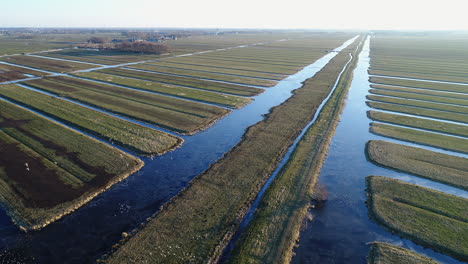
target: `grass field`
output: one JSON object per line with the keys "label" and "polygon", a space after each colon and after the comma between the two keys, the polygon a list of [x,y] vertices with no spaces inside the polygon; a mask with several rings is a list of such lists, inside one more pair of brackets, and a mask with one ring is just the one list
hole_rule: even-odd
{"label": "grass field", "polygon": [[26,68],[0,63],[0,83],[3,82],[22,79],[28,78],[31,77],[26,75],[43,76],[48,75],[47,73],[33,70]]}
{"label": "grass field", "polygon": [[369,100],[381,102],[388,103],[405,106],[410,106],[423,108],[443,111],[464,114],[468,114],[468,107],[452,105],[438,103],[432,102],[428,102],[416,100],[400,98],[395,98],[383,96],[373,95],[368,95],[366,98]]}
{"label": "grass field", "polygon": [[411,99],[427,101],[438,103],[449,104],[457,105],[466,107],[467,105],[468,107],[468,100],[455,98],[449,98],[445,97],[417,94],[404,92],[394,91],[390,91],[378,89],[371,89],[369,92],[376,95],[379,95],[395,97],[407,99]]}
{"label": "grass field", "polygon": [[368,117],[375,121],[379,121],[403,126],[412,127],[420,129],[438,132],[456,135],[461,136],[468,137],[468,126],[444,122],[437,121],[414,117],[388,113],[376,111],[368,111]]}
{"label": "grass field", "polygon": [[239,143],[206,171],[194,179],[189,186],[170,202],[139,232],[122,245],[119,250],[107,259],[107,263],[151,262],[156,263],[193,263],[206,262],[211,259],[215,261],[233,233],[241,218],[263,184],[273,171],[289,147],[305,125],[312,119],[312,113],[326,96],[339,73],[349,59],[348,52],[355,49],[356,45],[352,45],[336,57],[318,73],[306,82],[302,88],[296,90],[293,96],[282,104],[272,109],[264,120],[249,128]]}
{"label": "grass field", "polygon": [[412,147],[380,140],[370,140],[366,147],[367,154],[369,159],[377,164],[432,180],[440,182],[466,190],[468,190],[468,159],[431,151],[420,148]]}
{"label": "grass field", "polygon": [[2,142],[0,149],[0,197],[7,208],[8,213],[18,225],[26,229],[38,229],[72,211],[115,183],[136,171],[143,165],[142,161],[116,149],[39,116],[5,101],[0,101],[0,138]]}
{"label": "grass field", "polygon": [[257,71],[254,70],[236,69],[232,67],[225,67],[216,66],[209,62],[207,63],[199,62],[195,61],[191,63],[183,63],[175,62],[175,59],[159,61],[156,63],[151,63],[153,64],[166,67],[180,69],[193,70],[205,72],[217,73],[221,73],[241,76],[262,78],[276,80],[280,80],[288,76],[283,74],[263,72],[259,70],[263,69],[260,66]]}
{"label": "grass field", "polygon": [[463,123],[468,124],[468,116],[464,114],[441,111],[416,107],[399,105],[372,101],[368,101],[366,104],[373,108],[378,109],[395,112],[409,114],[418,116],[427,117],[444,120],[459,122]]}
{"label": "grass field", "polygon": [[423,89],[418,88],[400,87],[395,86],[383,85],[372,84],[371,87],[374,88],[385,90],[395,91],[400,92],[405,92],[415,94],[428,95],[440,97],[449,98],[468,100],[468,94],[454,93],[448,93],[443,91],[439,91]]}
{"label": "grass field", "polygon": [[368,264],[395,264],[399,263],[403,264],[436,264],[439,263],[427,257],[417,254],[414,252],[407,249],[390,244],[381,242],[375,242],[371,244],[371,249],[369,253],[368,260]]}
{"label": "grass field", "polygon": [[455,137],[439,134],[402,127],[378,123],[371,123],[370,127],[370,131],[375,134],[384,136],[405,141],[412,142],[419,144],[426,145],[448,150],[464,153],[468,153],[468,139],[465,138]]}
{"label": "grass field", "polygon": [[[244,96],[251,96],[258,95],[265,90],[257,88],[247,86],[224,83],[211,81],[202,80],[194,78],[187,77],[173,76],[161,74],[118,68],[113,69],[107,69],[96,71],[99,72],[105,73],[127,77],[131,77],[151,81],[184,86],[191,87],[204,90],[220,92],[228,94]],[[85,73],[77,73],[78,76]]]}
{"label": "grass field", "polygon": [[11,63],[39,69],[48,71],[61,73],[74,71],[88,69],[95,67],[95,65],[78,63],[66,61],[50,59],[39,57],[20,55],[16,56],[0,57],[0,60]]}
{"label": "grass field", "polygon": [[182,139],[176,137],[163,132],[152,129],[139,125],[72,103],[33,91],[27,89],[16,85],[2,85],[0,88],[0,96],[8,99],[52,117],[74,127],[87,132],[112,143],[144,155],[160,155],[168,151],[178,147],[182,143]]}
{"label": "grass field", "polygon": [[273,80],[257,79],[253,78],[213,73],[195,71],[163,67],[145,63],[145,64],[132,65],[128,67],[130,68],[139,69],[143,70],[152,71],[159,73],[175,74],[187,77],[200,78],[221,81],[229,82],[239,84],[260,86],[269,87],[273,86],[278,82]]}
{"label": "grass field", "polygon": [[407,87],[414,88],[439,91],[454,92],[468,94],[467,87],[466,85],[450,84],[444,83],[426,82],[422,81],[410,80],[391,78],[375,77],[371,77],[370,80],[373,83],[379,84],[394,85]]}
{"label": "grass field", "polygon": [[65,97],[98,107],[115,113],[163,127],[182,133],[192,133],[205,128],[213,123],[219,118],[229,113],[229,110],[217,107],[154,94],[131,90],[114,86],[68,77],[55,77],[44,79],[28,81],[24,84]]}
{"label": "grass field", "polygon": [[228,263],[289,263],[304,219],[310,206],[310,202],[319,196],[314,190],[315,184],[328,148],[329,141],[333,136],[335,127],[338,122],[339,115],[343,106],[343,102],[352,79],[352,74],[357,58],[358,51],[342,76],[334,93],[323,109],[315,123],[309,129],[296,147],[290,158],[266,191],[250,223],[237,242]]}
{"label": "grass field", "polygon": [[171,85],[167,84],[163,84],[145,80],[140,80],[97,72],[84,72],[76,74],[76,76],[82,77],[105,82],[124,86],[173,96],[188,99],[215,104],[222,106],[233,108],[240,108],[251,102],[251,99],[225,94],[211,92]]}
{"label": "grass field", "polygon": [[462,36],[434,35],[419,36],[389,35],[381,34],[372,39],[371,56],[371,66],[369,72],[373,74],[405,77],[421,79],[468,83],[468,54],[465,49],[468,44],[468,39]]}
{"label": "grass field", "polygon": [[396,180],[380,176],[370,176],[366,178],[368,200],[369,214],[378,222],[399,235],[412,240],[417,243],[453,257],[461,261],[468,261],[468,217],[467,210],[468,200],[426,188]]}

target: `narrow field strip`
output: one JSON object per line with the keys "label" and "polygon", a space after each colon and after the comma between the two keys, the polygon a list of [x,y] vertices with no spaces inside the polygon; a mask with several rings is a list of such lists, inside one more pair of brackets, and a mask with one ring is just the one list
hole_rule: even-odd
{"label": "narrow field strip", "polygon": [[[230,84],[226,83],[210,81],[187,77],[176,77],[164,74],[160,74],[156,73],[133,69],[117,68],[105,69],[97,71],[96,72],[135,78],[140,79],[157,82],[177,85],[191,87],[199,89],[241,96],[254,96],[263,92],[263,89],[247,86]],[[92,76],[93,71],[89,73],[78,73],[73,75],[82,76]]]}
{"label": "narrow field strip", "polygon": [[417,254],[414,252],[407,249],[390,244],[381,242],[375,242],[371,244],[371,249],[368,256],[368,264],[395,264],[399,263],[403,264],[437,264],[439,263],[429,258],[422,255]]}
{"label": "narrow field strip", "polygon": [[121,115],[166,128],[181,133],[192,133],[205,128],[213,123],[219,118],[229,113],[226,109],[159,95],[134,91],[128,89],[86,81],[79,79],[68,77],[55,77],[46,79],[34,80],[23,83],[40,90],[44,90],[48,92],[113,112]]}
{"label": "narrow field strip", "polygon": [[38,115],[7,102],[0,100],[0,141],[3,141],[0,148],[1,156],[0,185],[2,190],[0,198],[6,206],[8,213],[18,225],[25,229],[39,229],[71,212],[117,182],[133,173],[143,166],[143,162],[119,150],[49,120]]}
{"label": "narrow field strip", "polygon": [[372,84],[370,88],[396,92],[401,92],[422,95],[426,95],[433,96],[463,100],[468,100],[468,94],[459,93],[453,92],[441,91],[431,90],[416,88],[412,88],[400,86],[380,85]]}
{"label": "narrow field strip", "polygon": [[369,213],[375,220],[397,234],[403,237],[408,238],[417,243],[453,257],[461,261],[468,261],[468,215],[466,209],[468,205],[468,200],[426,188],[396,180],[380,176],[370,176],[366,178]]}
{"label": "narrow field strip", "polygon": [[431,102],[447,104],[453,105],[464,106],[468,106],[468,100],[452,98],[445,98],[445,97],[425,95],[408,93],[405,92],[389,91],[377,89],[370,89],[369,92],[376,95],[380,95],[394,97],[399,98],[419,100],[427,102]]}
{"label": "narrow field strip", "polygon": [[369,118],[375,121],[385,122],[402,126],[412,127],[420,129],[426,130],[459,136],[468,138],[468,125],[462,125],[432,120],[414,117],[402,115],[388,113],[377,111],[371,110],[367,112]]}
{"label": "narrow field strip", "polygon": [[439,134],[402,127],[373,122],[370,126],[370,132],[382,136],[396,139],[410,142],[418,144],[426,145],[447,150],[468,154],[468,139]]}
{"label": "narrow field strip", "polygon": [[202,103],[204,102],[226,107],[235,108],[240,108],[249,103],[251,99],[225,94],[225,95],[208,91],[186,88],[167,84],[163,84],[150,81],[142,80],[97,72],[86,72],[74,74],[77,76],[112,84],[158,93],[164,95],[168,95],[180,98],[194,100]]}
{"label": "narrow field strip", "polygon": [[245,77],[232,76],[220,74],[213,73],[209,73],[193,71],[189,70],[175,69],[164,67],[159,67],[155,65],[144,63],[146,64],[141,64],[131,65],[127,67],[132,68],[153,71],[160,73],[166,73],[180,75],[186,77],[192,77],[208,79],[230,82],[240,84],[260,86],[269,87],[273,86],[278,82],[270,80],[257,79]]}
{"label": "narrow field strip", "polygon": [[370,160],[379,165],[384,166],[399,171],[401,171],[439,182],[465,190],[468,190],[468,159],[466,158],[440,153],[420,148],[403,145],[381,140],[370,140],[366,147],[366,152]]}
{"label": "narrow field strip", "polygon": [[213,66],[209,64],[204,64],[180,63],[174,62],[170,60],[163,61],[158,61],[156,65],[156,63],[151,63],[158,66],[171,68],[178,69],[192,70],[196,71],[212,73],[218,73],[238,76],[275,80],[281,80],[287,76],[286,74],[281,74],[264,72],[249,70],[242,70],[233,68]]}
{"label": "narrow field strip", "polygon": [[454,113],[442,111],[428,109],[417,107],[408,106],[386,103],[370,101],[367,101],[366,104],[371,107],[377,109],[400,113],[410,114],[412,115],[433,118],[441,120],[445,120],[458,122],[468,124],[468,116],[464,114]]}
{"label": "narrow field strip", "polygon": [[49,74],[43,72],[30,69],[7,64],[0,63],[0,83],[3,82],[29,78],[33,76],[45,76]]}
{"label": "narrow field strip", "polygon": [[464,83],[468,84],[468,77],[460,77],[454,76],[440,75],[432,73],[423,74],[421,73],[411,73],[399,71],[394,71],[374,70],[369,70],[370,75],[378,75],[391,76],[416,79],[429,80],[439,81],[452,82]]}
{"label": "narrow field strip", "polygon": [[468,86],[464,85],[444,83],[428,82],[422,80],[420,81],[404,79],[377,77],[372,76],[370,79],[370,82],[378,84],[396,85],[401,86],[412,88],[429,89],[427,90],[445,91],[454,92],[468,94]]}
{"label": "narrow field strip", "polygon": [[72,62],[68,62],[59,60],[50,59],[38,57],[23,55],[18,56],[14,56],[4,57],[0,58],[0,60],[14,64],[23,65],[34,68],[46,70],[47,71],[61,73],[94,68],[97,66],[88,64]]}
{"label": "narrow field strip", "polygon": [[399,105],[405,106],[418,107],[426,109],[456,113],[463,114],[468,114],[468,109],[467,107],[452,105],[438,103],[432,102],[428,102],[410,99],[403,99],[391,97],[384,96],[370,95],[365,96],[368,100]]}
{"label": "narrow field strip", "polygon": [[4,85],[0,87],[0,96],[53,118],[73,127],[87,132],[111,143],[144,155],[160,155],[166,152],[174,149],[181,145],[182,139],[163,132],[152,129],[120,119],[91,109],[40,93],[15,85]]}

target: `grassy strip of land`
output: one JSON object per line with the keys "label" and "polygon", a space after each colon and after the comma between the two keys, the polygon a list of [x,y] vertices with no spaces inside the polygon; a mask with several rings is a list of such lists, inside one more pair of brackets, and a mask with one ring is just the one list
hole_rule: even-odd
{"label": "grassy strip of land", "polygon": [[400,127],[379,123],[371,123],[370,127],[370,131],[375,134],[387,137],[420,144],[431,146],[438,148],[464,153],[468,153],[468,139],[457,137],[455,137],[439,134],[423,131],[411,129],[411,128]]}
{"label": "grassy strip of land", "polygon": [[375,77],[371,77],[369,82],[380,84],[395,85],[409,87],[432,90],[441,91],[445,91],[463,93],[468,94],[467,87],[466,85],[452,84],[444,83],[428,82],[424,81],[410,80],[393,78]]}
{"label": "grassy strip of land", "polygon": [[25,106],[52,117],[62,122],[92,134],[100,138],[111,142],[128,149],[144,155],[160,155],[170,150],[177,148],[182,143],[182,139],[160,131],[156,130],[121,119],[63,100],[59,99],[15,85],[2,85],[0,88],[0,96],[4,97],[19,104]]}
{"label": "grassy strip of land", "polygon": [[468,190],[468,159],[436,152],[420,148],[412,147],[380,140],[370,140],[366,147],[368,158],[375,163],[397,170],[416,175],[420,177],[436,181],[466,190]]}
{"label": "grassy strip of land", "polygon": [[407,106],[393,104],[378,102],[371,101],[367,101],[366,104],[373,108],[389,111],[410,114],[420,116],[433,118],[452,121],[464,123],[468,123],[468,116],[464,114],[454,113],[423,108]]}
{"label": "grassy strip of land", "polygon": [[37,76],[44,76],[49,74],[47,73],[17,66],[5,64],[0,63],[0,82],[4,82],[9,81],[27,78],[29,77],[24,74],[27,74]]}
{"label": "grassy strip of land", "polygon": [[313,113],[327,95],[343,67],[349,59],[348,53],[357,47],[353,44],[338,55],[312,78],[306,81],[303,87],[294,91],[294,95],[282,104],[272,109],[265,119],[249,128],[240,142],[207,170],[192,180],[188,187],[164,206],[144,228],[133,236],[107,259],[107,263],[144,263],[205,263],[209,260],[216,261],[263,184],[272,173],[287,150],[304,127],[313,118]]}
{"label": "grassy strip of land", "polygon": [[442,91],[437,91],[433,90],[423,89],[404,87],[381,85],[372,84],[371,87],[374,88],[386,90],[405,92],[417,94],[429,95],[442,97],[458,99],[461,100],[461,99],[468,100],[468,94],[454,93],[449,93]]}
{"label": "grassy strip of land", "polygon": [[215,73],[201,72],[196,71],[179,69],[164,67],[159,66],[145,63],[146,64],[139,64],[128,66],[130,68],[140,69],[162,73],[174,74],[183,76],[188,77],[202,78],[206,79],[222,81],[230,82],[240,84],[260,86],[269,87],[273,86],[277,83],[276,81],[237,76],[220,74]]}
{"label": "grassy strip of land", "polygon": [[409,99],[397,98],[383,96],[373,95],[368,95],[365,97],[369,100],[395,104],[400,105],[407,106],[420,107],[422,108],[438,110],[451,112],[464,114],[468,114],[468,107],[461,106],[449,105],[445,104],[421,101]]}
{"label": "grassy strip of land", "polygon": [[165,60],[163,61],[159,61],[155,65],[168,67],[173,68],[192,70],[204,71],[216,73],[221,73],[251,77],[255,77],[276,80],[280,80],[288,76],[284,74],[267,73],[258,71],[248,70],[243,70],[235,69],[224,67],[219,67],[208,64],[198,63],[200,64],[184,63],[176,63],[171,60]]}
{"label": "grassy strip of land", "polygon": [[60,96],[65,97],[98,107],[115,113],[170,129],[180,133],[193,133],[199,130],[203,129],[212,124],[219,118],[229,113],[229,110],[209,105],[169,97],[160,95],[136,91],[124,88],[67,77],[54,77],[28,81],[24,83],[38,89],[47,91]]}
{"label": "grassy strip of land", "polygon": [[266,191],[249,225],[236,243],[229,262],[234,263],[289,263],[292,256],[292,250],[298,238],[301,226],[314,195],[314,188],[322,163],[326,156],[329,143],[334,134],[334,130],[338,122],[343,103],[352,79],[352,72],[358,57],[355,56],[342,75],[334,93],[325,106],[316,121],[309,129],[296,147],[290,158]]}
{"label": "grassy strip of land", "polygon": [[451,82],[467,83],[468,85],[468,77],[449,76],[431,73],[415,73],[399,71],[381,70],[369,70],[369,74],[376,75],[392,76],[399,77],[410,78],[428,80],[444,81]]}
{"label": "grassy strip of land", "polygon": [[391,91],[376,89],[372,89],[368,91],[373,94],[379,95],[390,96],[401,98],[413,99],[420,100],[429,101],[439,103],[451,104],[464,106],[468,106],[468,100],[452,98],[443,97],[418,94],[409,93],[403,92]]}
{"label": "grassy strip of land", "polygon": [[84,72],[77,74],[77,76],[110,83],[133,88],[155,92],[165,94],[182,98],[195,100],[197,101],[210,103],[232,108],[240,108],[249,103],[252,99],[230,95],[211,92],[171,85],[169,84],[163,84],[150,81],[133,79],[120,76],[96,72]]}
{"label": "grassy strip of land", "polygon": [[95,65],[85,64],[68,61],[59,60],[37,57],[21,55],[16,56],[2,57],[1,56],[0,60],[11,63],[21,65],[53,72],[58,72],[60,73],[74,71],[88,69],[96,67]]}
{"label": "grassy strip of land", "polygon": [[417,243],[453,257],[461,261],[468,261],[468,212],[466,209],[468,205],[468,200],[463,198],[393,179],[380,176],[368,176],[366,180],[368,200],[369,214],[378,222],[394,232]]}
{"label": "grassy strip of land", "polygon": [[[98,72],[106,73],[126,77],[130,77],[142,79],[152,81],[164,83],[184,86],[196,88],[211,91],[215,91],[230,94],[244,96],[253,96],[261,93],[264,89],[254,88],[254,87],[225,83],[209,81],[187,77],[173,76],[162,74],[132,70],[119,68],[115,68],[111,69],[105,69],[97,71]],[[77,73],[76,75],[81,76],[79,75],[83,73]]]}
{"label": "grassy strip of land", "polygon": [[368,117],[373,120],[404,126],[412,127],[427,130],[444,133],[467,137],[468,139],[468,126],[437,121],[403,115],[393,114],[383,112],[375,111],[368,111]]}
{"label": "grassy strip of land", "polygon": [[118,181],[123,179],[143,166],[142,161],[119,150],[86,136],[5,101],[0,101],[0,197],[9,214],[18,225],[25,229],[39,229],[51,222],[76,209]]}
{"label": "grassy strip of land", "polygon": [[417,254],[410,250],[390,244],[381,242],[372,243],[368,258],[368,264],[399,264],[397,263],[406,264],[437,264],[439,263],[427,257]]}

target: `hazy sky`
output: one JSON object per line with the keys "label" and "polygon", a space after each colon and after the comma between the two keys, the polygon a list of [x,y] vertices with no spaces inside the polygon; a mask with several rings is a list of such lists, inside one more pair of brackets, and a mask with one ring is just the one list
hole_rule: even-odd
{"label": "hazy sky", "polygon": [[321,0],[213,0],[53,0],[0,0],[0,27],[176,27],[245,28],[316,28],[329,29],[333,28],[354,29],[457,29],[468,30],[468,19],[466,15],[468,0],[337,0],[333,1]]}

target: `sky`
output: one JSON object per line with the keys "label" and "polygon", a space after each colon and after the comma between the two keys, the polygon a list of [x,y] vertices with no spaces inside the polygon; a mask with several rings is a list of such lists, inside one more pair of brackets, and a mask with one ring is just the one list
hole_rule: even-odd
{"label": "sky", "polygon": [[336,0],[332,1],[322,0],[169,0],[158,0],[0,0],[0,27],[170,27],[193,28],[264,28],[295,29],[385,29],[408,30],[468,30],[468,19],[466,15],[468,0]]}

